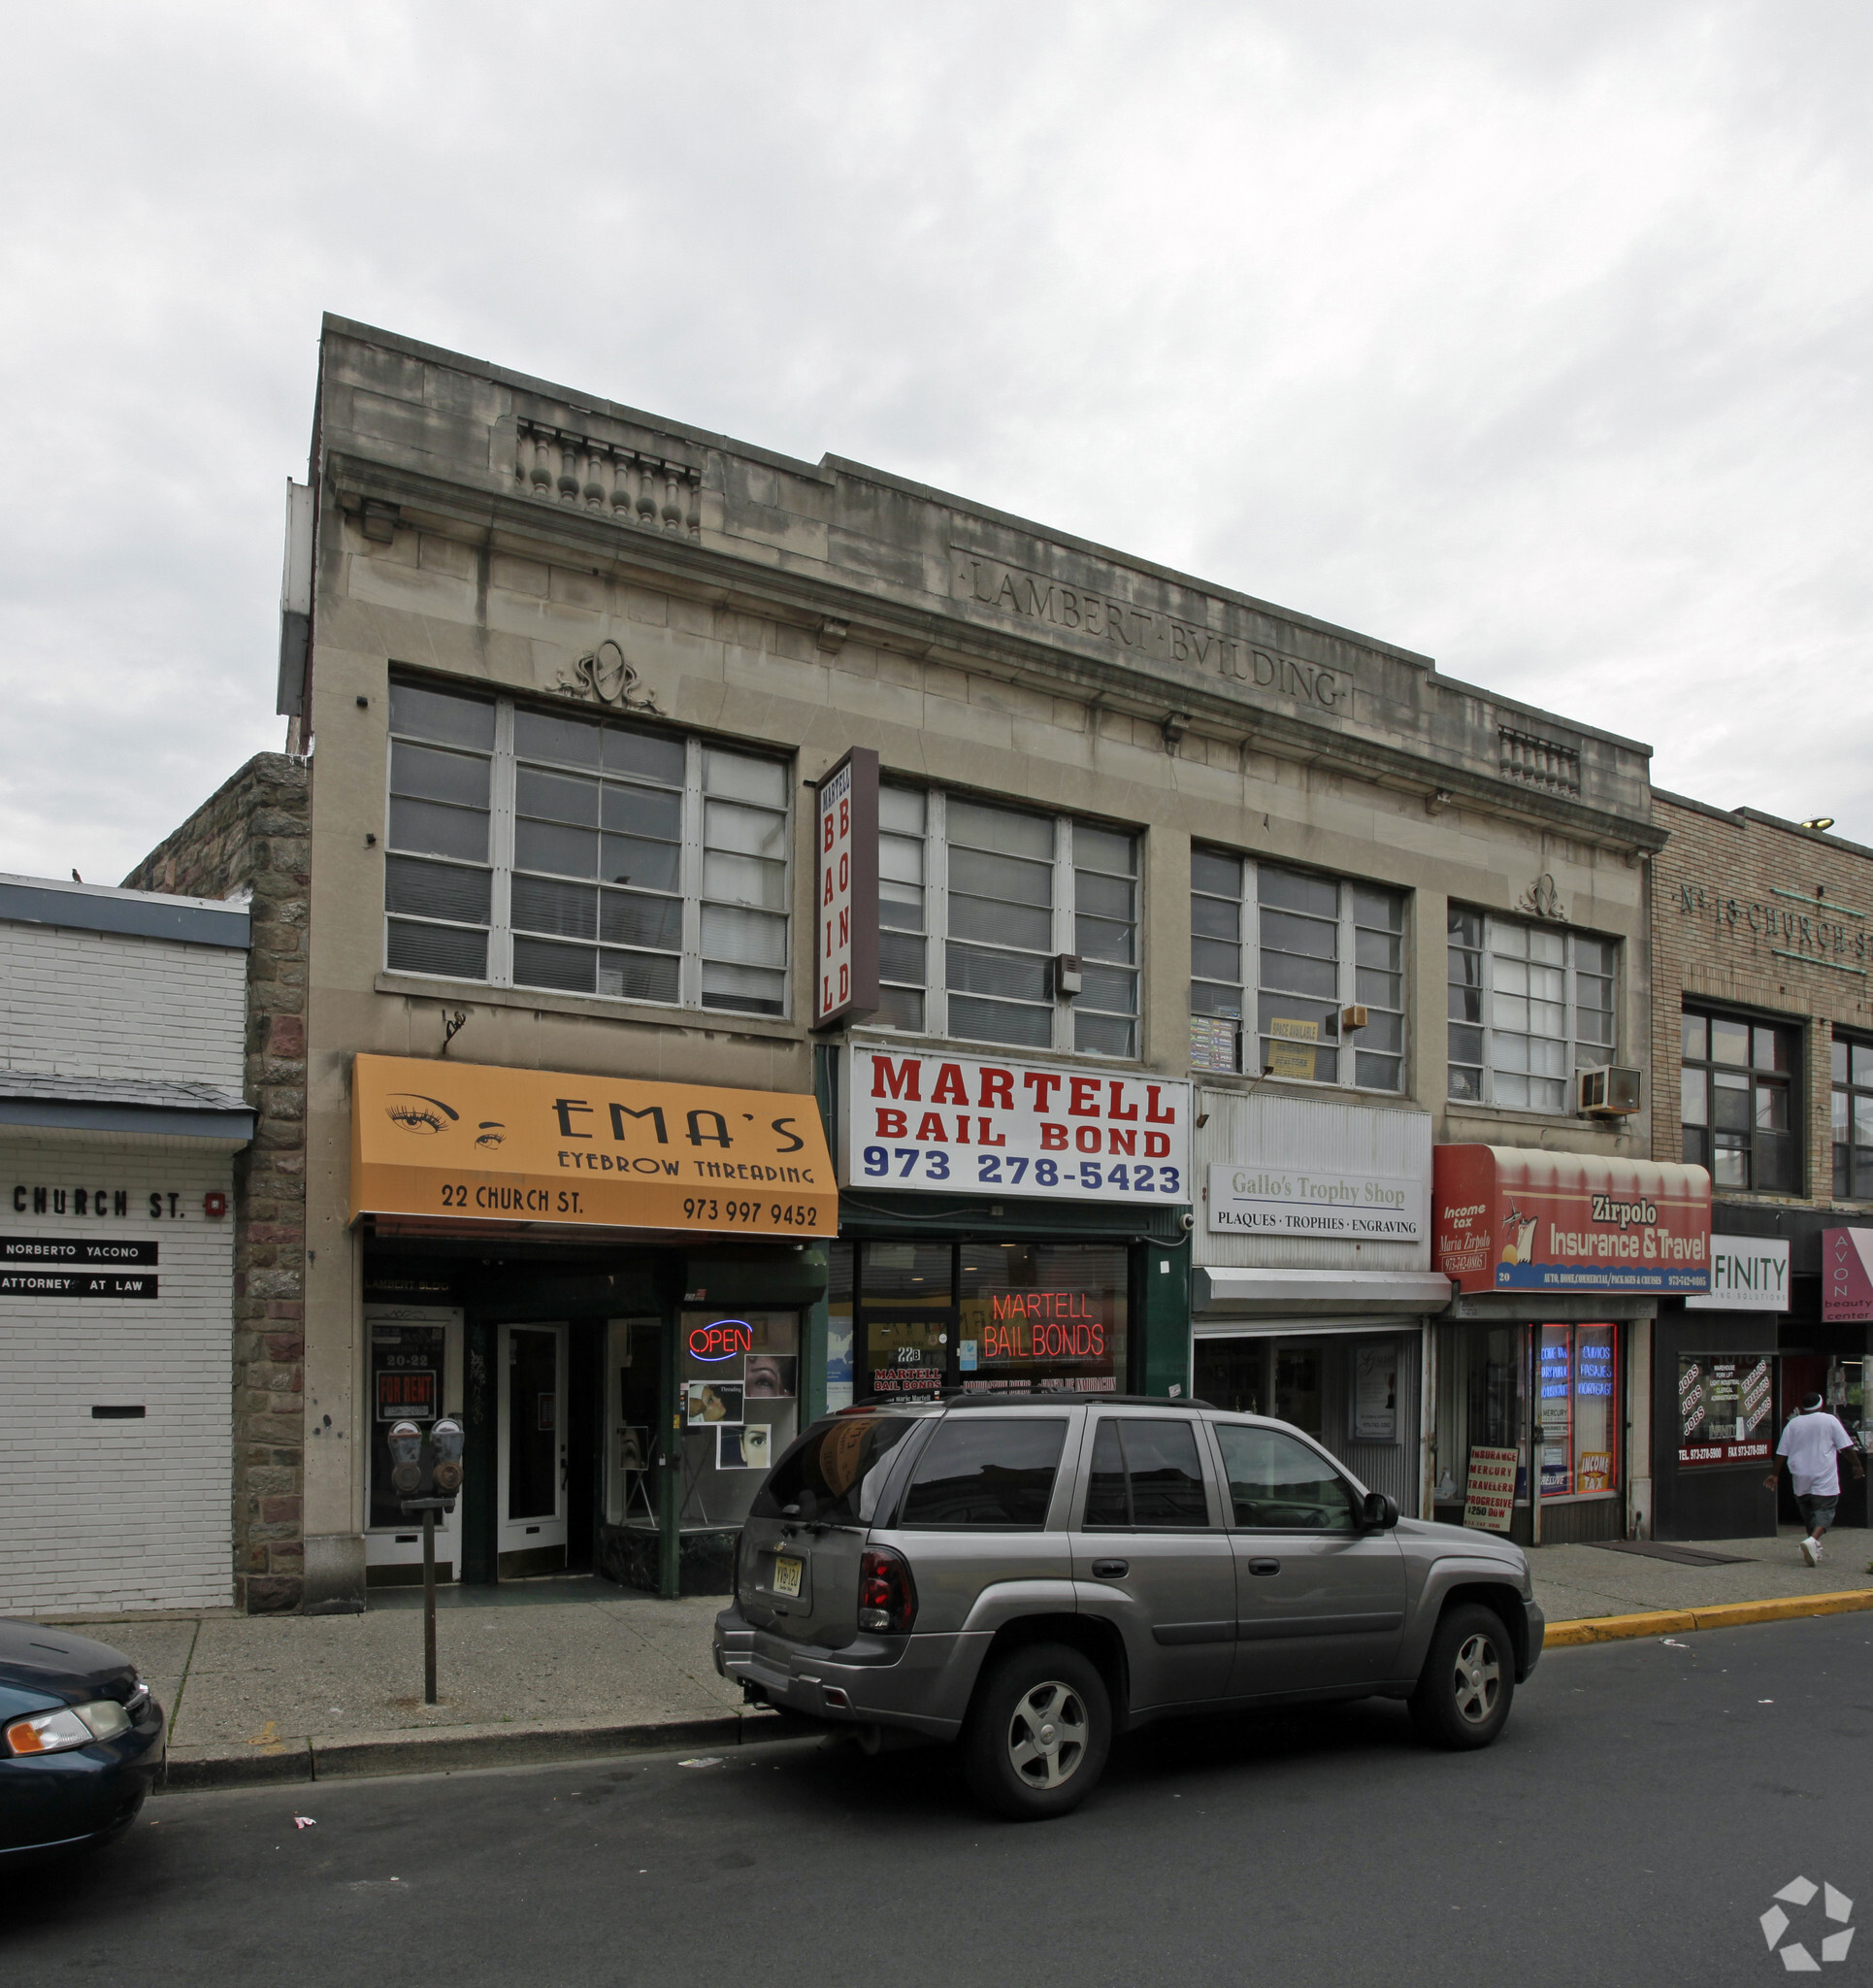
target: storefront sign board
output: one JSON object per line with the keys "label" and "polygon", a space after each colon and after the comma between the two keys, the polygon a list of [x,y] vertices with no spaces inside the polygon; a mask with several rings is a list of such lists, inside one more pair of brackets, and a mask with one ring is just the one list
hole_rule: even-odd
{"label": "storefront sign board", "polygon": [[843,1178],[848,1184],[924,1193],[1149,1205],[1189,1202],[1191,1087],[1187,1082],[1115,1076],[1079,1067],[1048,1068],[964,1056],[852,1048],[845,1061]]}
{"label": "storefront sign board", "polygon": [[875,1011],[879,1004],[878,754],[870,748],[853,748],[817,786],[814,1027],[862,1020]]}
{"label": "storefront sign board", "polygon": [[1873,1319],[1873,1228],[1824,1228],[1822,1237],[1823,1294],[1823,1319],[1848,1322]]}
{"label": "storefront sign board", "polygon": [[1703,1169],[1685,1165],[1484,1145],[1450,1145],[1433,1153],[1434,1253],[1437,1269],[1456,1280],[1461,1290],[1708,1292],[1710,1280],[1710,1180]]}
{"label": "storefront sign board", "polygon": [[838,1234],[837,1188],[816,1105],[806,1096],[359,1054],[353,1063],[351,1214],[406,1215],[443,1220],[778,1236],[790,1241]]}
{"label": "storefront sign board", "polygon": [[1681,1469],[1766,1462],[1771,1453],[1770,1430],[1774,1396],[1771,1353],[1719,1354],[1684,1353],[1679,1356],[1679,1403],[1680,1436],[1676,1456]]}
{"label": "storefront sign board", "polygon": [[1509,1531],[1515,1496],[1519,1458],[1516,1448],[1477,1446],[1469,1450],[1463,1522],[1464,1526],[1505,1533]]}
{"label": "storefront sign board", "polygon": [[1765,1239],[1714,1235],[1711,1243],[1711,1287],[1708,1293],[1687,1296],[1686,1308],[1781,1311],[1790,1310],[1790,1242],[1785,1239]]}
{"label": "storefront sign board", "polygon": [[1422,1242],[1429,1233],[1429,1184],[1426,1179],[1344,1170],[1212,1163],[1208,1170],[1208,1228],[1215,1233]]}
{"label": "storefront sign board", "polygon": [[1353,1437],[1355,1441],[1391,1442],[1397,1441],[1397,1386],[1398,1355],[1397,1342],[1389,1342],[1379,1344],[1359,1346],[1355,1353],[1355,1387],[1353,1407]]}

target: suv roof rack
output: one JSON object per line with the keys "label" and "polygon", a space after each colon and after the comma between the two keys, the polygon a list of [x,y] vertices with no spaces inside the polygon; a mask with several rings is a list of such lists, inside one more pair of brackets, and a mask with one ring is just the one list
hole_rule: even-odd
{"label": "suv roof rack", "polygon": [[977,1391],[944,1390],[940,1405],[947,1407],[984,1408],[1041,1400],[1100,1405],[1117,1405],[1213,1409],[1215,1405],[1199,1398],[1182,1396],[1170,1397],[1134,1394],[1092,1394],[1076,1390],[1036,1388],[1032,1390],[989,1393]]}

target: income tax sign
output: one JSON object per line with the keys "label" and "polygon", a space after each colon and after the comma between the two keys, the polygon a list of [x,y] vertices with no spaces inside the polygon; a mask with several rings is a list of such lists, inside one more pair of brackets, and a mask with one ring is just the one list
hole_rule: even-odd
{"label": "income tax sign", "polygon": [[1190,1086],[1187,1082],[1109,1075],[1081,1068],[1051,1068],[967,1057],[853,1048],[847,1053],[842,1175],[846,1184],[913,1191],[1065,1200],[1162,1204],[1190,1202]]}

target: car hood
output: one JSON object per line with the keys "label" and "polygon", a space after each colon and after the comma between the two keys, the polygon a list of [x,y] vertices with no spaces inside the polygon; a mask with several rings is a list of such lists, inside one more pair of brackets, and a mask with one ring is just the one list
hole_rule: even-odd
{"label": "car hood", "polygon": [[1519,1571],[1526,1567],[1527,1560],[1522,1548],[1501,1536],[1485,1533],[1475,1529],[1418,1519],[1400,1518],[1396,1529],[1400,1536],[1424,1541],[1439,1551],[1462,1553],[1469,1557],[1496,1559]]}
{"label": "car hood", "polygon": [[126,1698],[136,1672],[130,1658],[113,1647],[75,1633],[28,1621],[0,1619],[0,1686],[75,1701],[102,1696]]}

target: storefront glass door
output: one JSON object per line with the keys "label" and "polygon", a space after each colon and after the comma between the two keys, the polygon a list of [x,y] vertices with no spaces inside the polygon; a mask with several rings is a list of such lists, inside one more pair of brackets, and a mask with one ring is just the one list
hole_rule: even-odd
{"label": "storefront glass door", "polygon": [[[387,1435],[398,1420],[410,1419],[425,1430],[442,1414],[460,1411],[462,1400],[462,1312],[450,1307],[369,1306],[365,1311],[370,1426],[366,1498],[366,1579],[375,1586],[420,1580],[422,1560],[421,1521],[403,1512],[400,1499],[392,1485]],[[435,1551],[441,1579],[455,1578],[461,1517],[459,1509],[438,1515]]]}
{"label": "storefront glass door", "polygon": [[565,1324],[503,1326],[500,1330],[499,1478],[499,1551],[505,1564],[509,1556],[528,1555],[526,1562],[501,1568],[503,1574],[544,1572],[564,1563],[566,1542],[566,1402],[568,1329]]}

